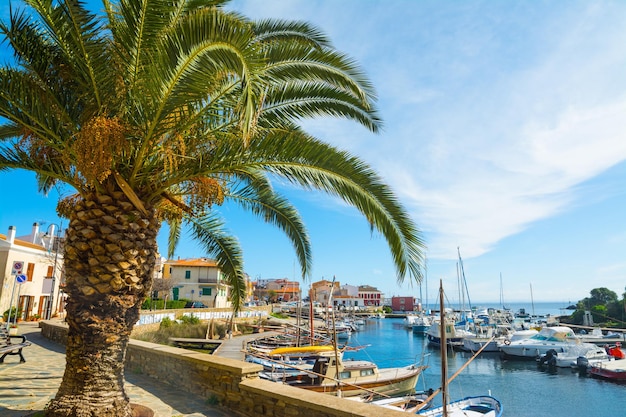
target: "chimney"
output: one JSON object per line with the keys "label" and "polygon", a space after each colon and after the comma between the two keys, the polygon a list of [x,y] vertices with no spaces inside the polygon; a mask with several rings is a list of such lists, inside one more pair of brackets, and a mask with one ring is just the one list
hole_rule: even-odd
{"label": "chimney", "polygon": [[36,222],[34,222],[32,228],[32,233],[30,237],[31,239],[31,243],[35,244],[38,236],[39,234],[39,224]]}
{"label": "chimney", "polygon": [[15,240],[16,232],[16,228],[13,226],[9,226],[7,237],[7,240],[9,244],[13,244]]}

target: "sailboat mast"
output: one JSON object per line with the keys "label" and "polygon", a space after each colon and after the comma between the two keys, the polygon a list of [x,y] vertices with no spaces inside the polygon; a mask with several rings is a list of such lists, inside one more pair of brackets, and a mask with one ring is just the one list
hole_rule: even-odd
{"label": "sailboat mast", "polygon": [[313,345],[314,343],[314,310],[313,305],[314,301],[313,292],[312,286],[310,286],[309,293],[309,326],[310,340],[310,344]]}
{"label": "sailboat mast", "polygon": [[467,298],[470,311],[472,308],[471,300],[469,295],[469,291],[467,286],[467,282],[465,277],[463,263],[460,253],[460,248],[458,247],[457,246],[459,261],[461,276],[465,289],[465,293],[467,294]]}
{"label": "sailboat mast", "polygon": [[426,298],[427,312],[430,314],[429,300],[428,295],[428,264],[426,259],[425,264],[425,288]]}
{"label": "sailboat mast", "polygon": [[444,300],[444,296],[442,283],[442,279],[440,279],[439,299],[440,305],[440,341],[441,363],[441,371],[442,385],[441,389],[442,395],[443,413],[443,417],[447,417],[448,392],[447,389],[447,344],[445,328],[446,324],[445,317]]}
{"label": "sailboat mast", "polygon": [[[335,318],[334,306],[331,302],[335,286],[335,281],[336,277],[334,275],[331,286],[331,291],[329,297],[329,306],[331,309],[332,326],[333,342],[335,358],[335,366],[336,374],[335,372],[336,377],[339,378],[339,368],[338,347]],[[337,379],[337,396],[340,397],[342,396],[341,389],[341,382]]]}
{"label": "sailboat mast", "polygon": [[503,292],[502,274],[501,272],[500,274],[500,304],[503,309],[505,309],[504,299]]}
{"label": "sailboat mast", "polygon": [[532,287],[532,283],[530,283],[531,302],[532,309],[532,313],[533,317],[535,315],[534,304],[534,300]]}

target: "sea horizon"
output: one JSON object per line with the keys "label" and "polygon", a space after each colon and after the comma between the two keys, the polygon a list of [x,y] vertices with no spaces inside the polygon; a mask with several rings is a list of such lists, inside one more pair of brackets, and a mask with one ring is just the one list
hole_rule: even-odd
{"label": "sea horizon", "polygon": [[[577,302],[568,303],[560,301],[538,301],[533,302],[529,301],[523,302],[494,302],[472,301],[471,308],[482,309],[486,308],[505,309],[511,310],[514,314],[523,308],[527,314],[536,315],[546,315],[555,316],[570,315],[574,310],[567,309],[568,306],[577,304]],[[461,304],[457,302],[450,302],[446,307],[457,309],[461,309]],[[438,304],[432,303],[424,306],[425,309],[429,309],[438,310]],[[470,308],[470,306],[467,302],[463,305],[465,309]]]}

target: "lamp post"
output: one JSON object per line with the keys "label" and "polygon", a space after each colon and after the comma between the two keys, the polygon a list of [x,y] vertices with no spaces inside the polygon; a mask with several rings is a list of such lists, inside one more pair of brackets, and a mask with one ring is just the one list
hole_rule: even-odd
{"label": "lamp post", "polygon": [[56,271],[57,267],[60,237],[61,227],[53,223],[51,226],[58,226],[57,232],[55,238],[54,234],[50,235],[50,249],[54,248],[55,252],[54,264],[51,279],[52,279],[50,296],[49,301],[47,308],[46,315],[46,320],[50,320],[52,316],[53,307],[54,303],[54,297],[56,278]]}

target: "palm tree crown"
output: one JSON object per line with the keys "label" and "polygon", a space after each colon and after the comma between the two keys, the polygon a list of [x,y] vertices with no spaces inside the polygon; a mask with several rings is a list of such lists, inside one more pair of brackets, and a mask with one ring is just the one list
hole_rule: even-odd
{"label": "palm tree crown", "polygon": [[353,119],[375,132],[381,124],[372,104],[373,88],[350,59],[334,50],[325,36],[307,23],[272,20],[253,22],[222,8],[225,1],[171,1],[137,0],[103,1],[106,17],[91,14],[77,1],[27,0],[37,14],[37,20],[23,12],[12,14],[10,22],[0,27],[12,47],[18,65],[1,68],[0,114],[9,120],[0,130],[1,139],[20,138],[1,149],[1,168],[21,168],[36,171],[42,191],[47,191],[57,180],[71,185],[79,194],[98,190],[113,180],[139,209],[154,207],[171,228],[169,254],[173,253],[183,222],[188,222],[209,253],[214,254],[239,291],[233,291],[235,304],[239,302],[242,261],[238,243],[222,229],[222,223],[212,206],[230,199],[283,230],[294,245],[304,276],[309,274],[311,259],[307,234],[296,210],[271,187],[268,174],[279,175],[306,188],[317,188],[336,195],[356,206],[389,242],[400,279],[408,273],[419,280],[422,243],[412,223],[395,200],[391,192],[363,162],[306,134],[294,122],[303,117],[329,115]]}
{"label": "palm tree crown", "polygon": [[293,244],[304,276],[310,273],[312,259],[308,234],[295,207],[272,187],[272,178],[280,177],[305,189],[317,189],[341,198],[358,209],[387,240],[400,282],[407,276],[420,281],[423,244],[415,225],[377,174],[362,161],[311,136],[297,124],[301,118],[328,116],[351,119],[376,133],[381,123],[373,106],[374,90],[353,61],[333,48],[321,32],[307,23],[278,20],[253,21],[223,8],[226,0],[102,0],[104,14],[92,14],[80,0],[24,0],[28,9],[11,12],[9,21],[0,23],[0,31],[14,54],[14,62],[0,68],[0,151],[0,169],[24,169],[36,173],[40,191],[46,192],[57,183],[69,184],[77,193],[59,202],[58,212],[70,219],[64,250],[68,331],[65,374],[55,398],[47,405],[46,416],[132,416],[124,386],[123,362],[130,333],[139,316],[139,307],[150,289],[157,252],[156,236],[163,221],[168,224],[170,233],[168,254],[172,256],[182,227],[187,224],[210,256],[214,256],[232,287],[231,300],[236,310],[241,305],[245,289],[242,252],[236,239],[227,232],[216,207],[229,200],[281,229]]}

